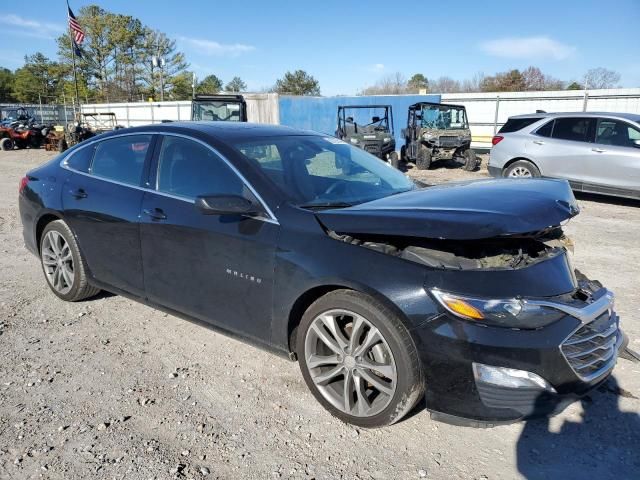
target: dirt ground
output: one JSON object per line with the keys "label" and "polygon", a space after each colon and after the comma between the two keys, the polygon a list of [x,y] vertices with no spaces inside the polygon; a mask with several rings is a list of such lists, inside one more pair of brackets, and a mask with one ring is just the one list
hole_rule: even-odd
{"label": "dirt ground", "polygon": [[[274,479],[278,478],[331,479],[397,479],[640,478],[640,365],[620,359],[611,382],[551,420],[538,420],[490,429],[471,429],[434,422],[421,405],[409,418],[392,427],[368,431],[347,426],[327,414],[307,391],[296,364],[118,296],[104,294],[93,300],[79,303],[63,303],[48,290],[37,259],[24,249],[17,207],[17,184],[27,170],[53,157],[49,152],[28,150],[0,153],[0,479],[163,479],[167,478]],[[640,204],[608,198],[579,196],[582,212],[566,229],[576,242],[575,266],[616,292],[618,312],[635,349],[640,351]],[[435,170],[409,173],[430,183],[485,177],[486,171],[470,173],[437,165]]]}

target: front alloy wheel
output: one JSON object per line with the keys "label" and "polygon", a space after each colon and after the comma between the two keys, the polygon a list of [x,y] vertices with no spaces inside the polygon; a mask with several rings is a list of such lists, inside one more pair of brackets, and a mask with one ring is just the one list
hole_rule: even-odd
{"label": "front alloy wheel", "polygon": [[383,410],[390,402],[396,389],[397,373],[396,364],[388,344],[378,329],[362,316],[354,312],[345,310],[330,310],[316,317],[307,333],[305,343],[305,360],[313,381],[324,398],[342,412],[359,417],[373,416]]}
{"label": "front alloy wheel", "polygon": [[417,351],[412,338],[398,314],[376,299],[357,291],[349,290],[334,290],[316,300],[305,312],[298,327],[296,347],[302,374],[306,383],[317,400],[332,414],[345,422],[367,428],[389,425],[401,419],[415,404],[424,392],[424,382]]}

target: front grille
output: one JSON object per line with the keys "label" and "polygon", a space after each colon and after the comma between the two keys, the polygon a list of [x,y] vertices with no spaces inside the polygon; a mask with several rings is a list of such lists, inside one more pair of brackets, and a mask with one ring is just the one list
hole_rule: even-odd
{"label": "front grille", "polygon": [[615,364],[617,356],[617,350],[621,335],[619,331],[617,315],[608,309],[591,322],[579,327],[562,345],[562,352],[573,369],[583,381],[591,381],[601,376],[611,370]]}
{"label": "front grille", "polygon": [[452,136],[440,136],[439,139],[439,146],[444,147],[454,147],[458,146],[459,142],[458,137]]}
{"label": "front grille", "polygon": [[370,153],[376,154],[380,152],[380,145],[376,143],[369,143],[364,145],[364,150]]}

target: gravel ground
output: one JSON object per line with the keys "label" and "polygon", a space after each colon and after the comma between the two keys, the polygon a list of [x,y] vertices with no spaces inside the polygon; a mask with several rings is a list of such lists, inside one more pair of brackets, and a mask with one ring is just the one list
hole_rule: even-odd
{"label": "gravel ground", "polygon": [[[37,259],[24,249],[17,207],[17,186],[24,172],[52,157],[49,152],[28,150],[0,153],[0,431],[0,478],[102,479],[229,478],[334,478],[357,479],[466,478],[489,479],[540,478],[640,478],[640,399],[640,365],[620,359],[612,382],[555,418],[489,429],[471,429],[434,422],[423,408],[393,427],[369,431],[352,428],[331,417],[315,402],[303,382],[296,364],[118,296],[104,294],[93,300],[74,304],[61,302],[47,288]],[[579,197],[582,213],[566,227],[576,242],[575,265],[616,292],[619,312],[636,351],[640,349],[640,296],[637,289],[640,278],[640,204],[595,197]],[[436,165],[436,170],[409,173],[431,183],[486,176],[486,170],[471,173]]]}

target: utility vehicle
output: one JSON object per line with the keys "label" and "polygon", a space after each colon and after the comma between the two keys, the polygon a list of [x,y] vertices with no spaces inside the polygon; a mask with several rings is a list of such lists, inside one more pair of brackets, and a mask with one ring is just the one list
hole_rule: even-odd
{"label": "utility vehicle", "polygon": [[465,170],[472,171],[479,165],[480,161],[471,148],[471,134],[464,106],[426,102],[420,102],[410,106],[408,110],[407,126],[402,132],[406,144],[401,149],[401,160],[414,162],[417,168],[421,170],[429,169],[433,161],[454,159],[462,164]]}
{"label": "utility vehicle", "polygon": [[[398,169],[399,159],[395,146],[392,106],[388,105],[349,105],[347,106],[338,106],[336,137],[364,150],[388,162]],[[375,114],[369,117],[371,113]]]}

